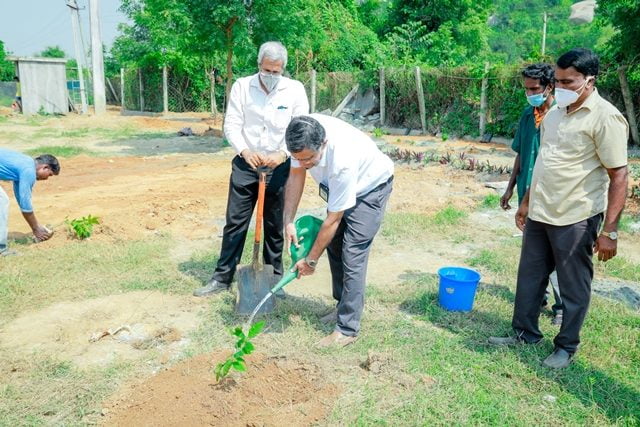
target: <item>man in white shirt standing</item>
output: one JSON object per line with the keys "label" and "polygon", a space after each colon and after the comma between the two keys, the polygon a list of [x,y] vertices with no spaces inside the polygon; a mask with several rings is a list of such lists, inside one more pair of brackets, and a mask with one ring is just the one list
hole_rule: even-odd
{"label": "man in white shirt standing", "polygon": [[363,309],[368,258],[372,242],[380,227],[388,199],[391,194],[394,168],[392,161],[378,149],[373,140],[354,127],[336,118],[317,114],[293,118],[286,131],[286,143],[292,157],[290,176],[286,186],[284,217],[287,244],[298,244],[295,227],[293,221],[303,192],[307,169],[319,186],[320,196],[328,203],[327,214],[316,240],[307,257],[296,264],[299,277],[313,274],[320,256],[326,248],[332,276],[333,296],[337,302],[336,311],[325,317],[327,321],[336,321],[335,331],[317,343],[322,347],[334,345],[344,346],[352,343],[357,339]]}
{"label": "man in white shirt standing", "polygon": [[265,42],[259,49],[258,60],[259,72],[251,76],[238,79],[232,86],[224,124],[225,136],[238,154],[233,159],[221,253],[213,276],[207,285],[194,291],[194,296],[205,296],[229,289],[243,250],[246,236],[258,192],[258,168],[268,168],[264,213],[264,238],[263,253],[264,263],[272,265],[276,274],[282,275],[283,221],[284,187],[289,175],[290,162],[284,139],[286,128],[292,118],[299,115],[308,114],[309,108],[304,86],[299,82],[283,76],[287,61],[287,51],[280,42]]}

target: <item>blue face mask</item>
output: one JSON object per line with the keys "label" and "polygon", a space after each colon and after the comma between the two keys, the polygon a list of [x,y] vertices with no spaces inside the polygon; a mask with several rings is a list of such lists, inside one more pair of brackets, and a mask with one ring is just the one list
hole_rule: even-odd
{"label": "blue face mask", "polygon": [[545,93],[542,93],[538,94],[527,96],[527,100],[530,105],[534,107],[538,107],[540,106],[545,102],[547,98],[544,94]]}

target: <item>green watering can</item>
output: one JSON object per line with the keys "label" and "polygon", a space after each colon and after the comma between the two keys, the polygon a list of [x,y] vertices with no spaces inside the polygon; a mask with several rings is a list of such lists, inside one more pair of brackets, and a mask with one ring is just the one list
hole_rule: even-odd
{"label": "green watering can", "polygon": [[298,273],[291,270],[298,261],[306,257],[311,249],[317,237],[323,221],[320,219],[310,215],[306,215],[296,219],[295,224],[299,246],[297,249],[293,243],[290,248],[292,263],[290,267],[286,270],[281,279],[263,298],[257,305],[251,314],[245,325],[246,331],[250,327],[255,316],[266,302],[277,292],[296,278]]}
{"label": "green watering can", "polygon": [[270,293],[275,293],[288,284],[297,277],[297,271],[291,271],[294,265],[300,260],[305,258],[310,251],[316,239],[323,222],[322,220],[311,215],[306,215],[296,219],[295,224],[299,246],[297,249],[293,243],[290,248],[292,261],[291,267],[285,273],[280,281],[271,289]]}

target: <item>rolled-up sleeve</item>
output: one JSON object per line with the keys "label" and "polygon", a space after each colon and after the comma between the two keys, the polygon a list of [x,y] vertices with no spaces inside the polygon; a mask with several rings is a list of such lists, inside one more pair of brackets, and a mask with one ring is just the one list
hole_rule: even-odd
{"label": "rolled-up sleeve", "polygon": [[617,114],[608,114],[602,117],[598,127],[595,132],[595,143],[598,156],[603,166],[608,169],[618,168],[627,165],[627,145],[629,129],[626,119],[619,113]]}
{"label": "rolled-up sleeve", "polygon": [[224,134],[231,145],[239,155],[244,150],[249,148],[242,133],[245,118],[244,117],[242,93],[242,89],[239,82],[235,82],[232,87],[226,112],[224,122]]}

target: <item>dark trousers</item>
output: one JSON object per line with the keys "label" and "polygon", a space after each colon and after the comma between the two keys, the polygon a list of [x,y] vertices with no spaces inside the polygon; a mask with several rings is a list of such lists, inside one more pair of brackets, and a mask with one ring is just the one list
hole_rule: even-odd
{"label": "dark trousers", "polygon": [[[222,246],[219,260],[212,278],[222,283],[228,284],[232,282],[238,264],[241,258],[248,229],[258,194],[258,185],[259,177],[257,171],[253,169],[239,156],[235,156],[232,162],[232,170],[230,179],[226,215],[226,224],[224,228]],[[282,255],[284,239],[283,229],[284,187],[289,175],[290,161],[288,160],[266,175],[267,182],[264,206],[263,249],[263,259],[265,264],[272,265],[276,274],[282,275]]]}
{"label": "dark trousers", "polygon": [[382,184],[367,194],[357,199],[355,206],[345,211],[336,233],[327,249],[332,278],[333,297],[337,302],[337,321],[336,330],[348,336],[356,336],[360,329],[360,322],[364,306],[364,298],[368,258],[373,240],[379,229],[383,218],[386,205],[392,190],[392,178],[386,183]]}
{"label": "dark trousers", "polygon": [[593,273],[593,248],[603,215],[599,214],[575,224],[564,226],[555,226],[527,219],[518,272],[515,303],[512,326],[517,335],[529,343],[538,342],[543,336],[538,325],[541,305],[551,272],[556,268],[563,305],[563,321],[559,332],[554,339],[555,347],[563,349],[572,354],[576,352],[580,341],[579,334],[589,306]]}

